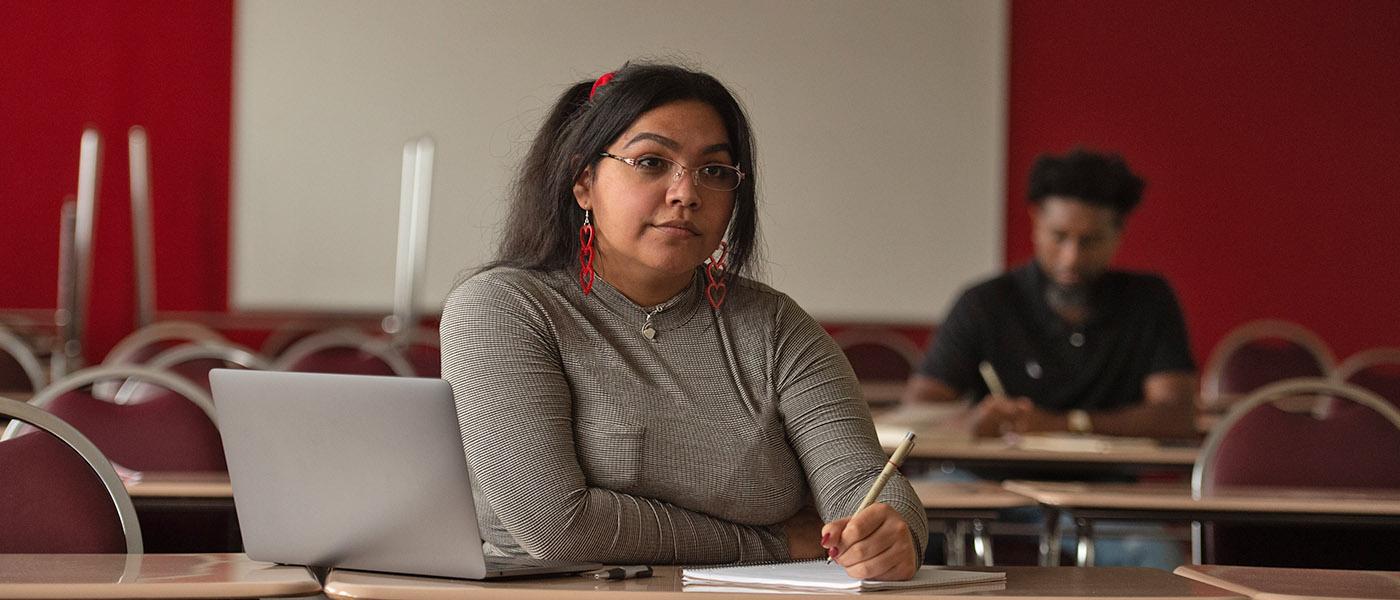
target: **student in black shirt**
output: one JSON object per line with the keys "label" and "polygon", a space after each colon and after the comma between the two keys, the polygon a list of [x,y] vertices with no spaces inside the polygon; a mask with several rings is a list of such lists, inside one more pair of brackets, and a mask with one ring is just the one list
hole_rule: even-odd
{"label": "student in black shirt", "polygon": [[[1005,432],[1070,431],[1166,438],[1194,437],[1196,376],[1181,310],[1169,285],[1159,276],[1108,269],[1129,215],[1140,201],[1144,183],[1118,156],[1076,149],[1063,156],[1041,156],[1032,168],[1028,197],[1033,225],[1035,261],[968,289],[954,304],[905,393],[906,403],[954,401],[966,394],[974,398],[973,427],[981,435],[998,435]],[[992,395],[978,369],[982,362],[990,363],[1004,386],[1006,395]]]}

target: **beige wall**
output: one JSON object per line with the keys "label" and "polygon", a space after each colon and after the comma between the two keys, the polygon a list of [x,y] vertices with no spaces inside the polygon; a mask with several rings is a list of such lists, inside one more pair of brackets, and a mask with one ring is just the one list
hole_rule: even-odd
{"label": "beige wall", "polygon": [[996,270],[1002,262],[1005,115],[1006,6],[1002,1],[711,1],[377,2],[240,0],[236,22],[232,304],[239,309],[279,308],[384,309],[391,305],[402,143],[426,132],[438,141],[427,281],[420,306],[435,311],[460,268],[487,260],[504,214],[503,198],[512,172],[547,107],[567,84],[615,68],[631,57],[679,59],[711,72],[731,86],[751,113],[759,147],[761,224],[767,247],[766,279],[820,318],[925,321],[941,316],[952,296],[970,280]]}

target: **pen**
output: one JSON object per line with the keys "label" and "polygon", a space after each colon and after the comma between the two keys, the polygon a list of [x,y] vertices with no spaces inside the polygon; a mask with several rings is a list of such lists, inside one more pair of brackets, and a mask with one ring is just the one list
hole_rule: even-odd
{"label": "pen", "polygon": [[651,567],[647,565],[629,565],[625,566],[618,566],[605,568],[587,572],[580,574],[586,577],[590,576],[596,579],[603,580],[618,580],[638,578],[645,578],[653,576],[653,571]]}
{"label": "pen", "polygon": [[[912,448],[916,435],[910,430],[905,436],[897,447],[894,453],[886,464],[855,512],[858,513],[874,504],[891,476],[896,472],[903,461]],[[833,561],[829,555],[825,563],[829,564]]]}
{"label": "pen", "polygon": [[979,370],[991,394],[998,396],[1006,396],[1006,391],[992,365],[988,361],[984,361],[979,364]]}

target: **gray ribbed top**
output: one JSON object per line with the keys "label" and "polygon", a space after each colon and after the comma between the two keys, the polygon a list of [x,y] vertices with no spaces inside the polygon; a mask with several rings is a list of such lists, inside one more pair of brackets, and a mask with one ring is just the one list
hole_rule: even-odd
{"label": "gray ribbed top", "polygon": [[[811,502],[826,521],[851,515],[886,462],[849,363],[825,331],[787,296],[748,279],[731,282],[724,308],[715,312],[704,299],[701,271],[688,289],[661,305],[644,310],[600,278],[584,297],[573,273],[501,269],[480,273],[458,286],[446,300],[441,326],[443,375],[453,389],[483,537],[490,552],[615,563],[684,564],[786,560],[789,552],[779,524]],[[920,552],[926,543],[927,521],[918,498],[903,477],[894,477],[880,498],[905,516]],[[646,314],[659,308],[652,318],[654,341],[641,334]]]}

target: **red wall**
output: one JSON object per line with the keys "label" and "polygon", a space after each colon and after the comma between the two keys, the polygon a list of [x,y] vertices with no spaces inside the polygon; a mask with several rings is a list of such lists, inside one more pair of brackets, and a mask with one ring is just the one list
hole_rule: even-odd
{"label": "red wall", "polygon": [[1118,264],[1162,272],[1173,282],[1184,305],[1198,361],[1231,327],[1256,318],[1278,318],[1298,322],[1318,332],[1341,357],[1372,345],[1400,346],[1400,275],[1400,206],[1400,2],[1385,0],[1242,2],[1127,2],[1104,0],[1061,2],[1019,0],[1012,3],[1009,96],[1007,255],[1010,265],[1031,257],[1025,178],[1034,157],[1044,151],[1062,152],[1077,144],[1119,151],[1150,181],[1144,206],[1128,225]]}
{"label": "red wall", "polygon": [[228,218],[233,19],[232,0],[112,0],[54,1],[0,0],[0,216],[0,253],[4,266],[0,284],[0,308],[54,308],[56,301],[58,226],[63,196],[76,192],[79,138],[85,124],[98,127],[104,143],[87,354],[95,360],[132,327],[134,308],[126,131],[131,125],[144,125],[150,138],[159,309],[225,309],[228,283]]}

